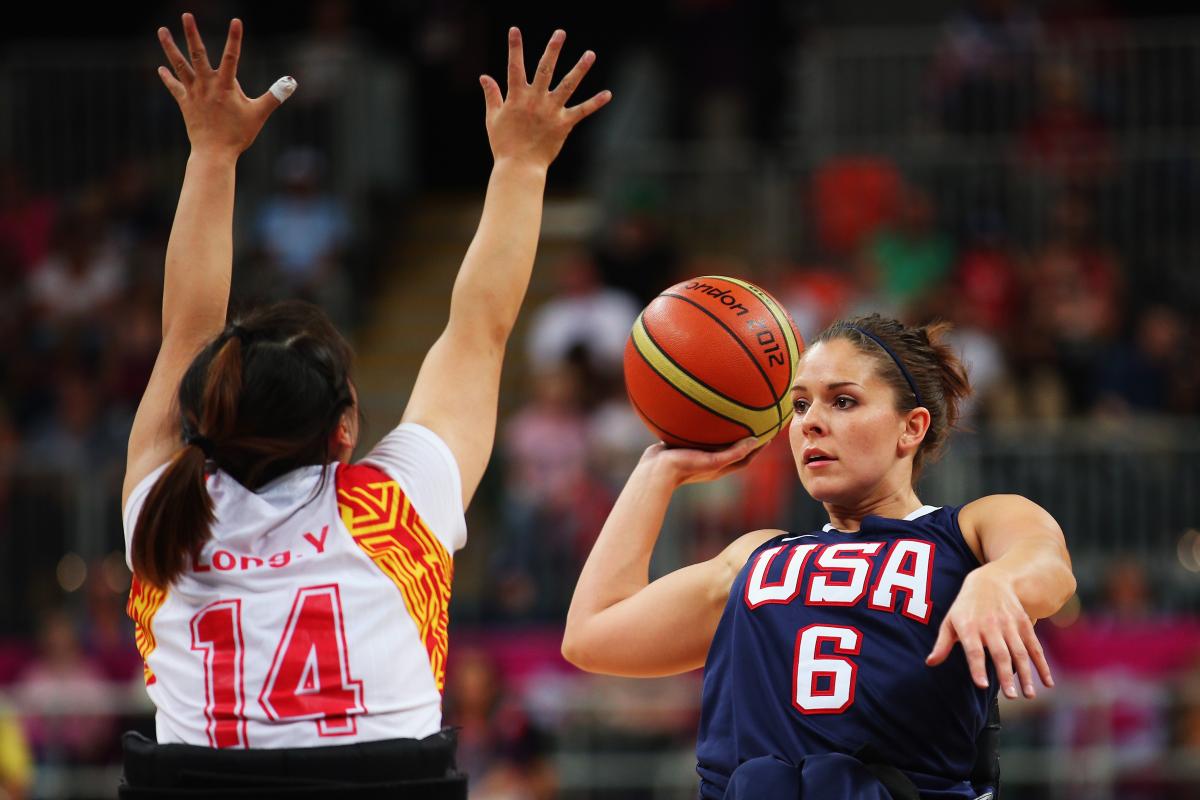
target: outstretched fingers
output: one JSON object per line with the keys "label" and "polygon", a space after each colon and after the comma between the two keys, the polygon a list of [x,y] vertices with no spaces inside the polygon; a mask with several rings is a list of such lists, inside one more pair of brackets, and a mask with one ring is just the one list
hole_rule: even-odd
{"label": "outstretched fingers", "polygon": [[481,86],[484,93],[485,105],[485,113],[489,116],[500,109],[503,103],[503,97],[499,86],[495,80],[487,75],[481,75],[480,80]]}
{"label": "outstretched fingers", "polygon": [[933,648],[926,659],[926,665],[931,666],[937,666],[946,660],[958,638],[955,630],[947,616],[940,625],[938,636]]}
{"label": "outstretched fingers", "polygon": [[[162,49],[178,80],[185,87],[190,86],[195,77],[193,69],[177,46],[168,28],[161,26],[158,30],[158,36]],[[171,85],[167,83],[169,90]]]}
{"label": "outstretched fingers", "polygon": [[1018,625],[1021,637],[1044,686],[1053,688],[1054,682],[1044,651],[1036,634],[1033,623],[1026,616]]}
{"label": "outstretched fingers", "polygon": [[281,76],[266,92],[251,102],[264,122],[270,115],[289,98],[298,86],[297,82],[292,76]]}
{"label": "outstretched fingers", "polygon": [[243,32],[243,27],[240,19],[234,18],[230,23],[227,39],[219,67],[217,71],[219,82],[226,87],[232,87],[236,78],[237,70],[240,54]]}
{"label": "outstretched fingers", "polygon": [[1020,690],[1025,697],[1031,699],[1037,696],[1033,681],[1033,669],[1029,652],[1015,623],[1010,622],[1006,627],[1006,639],[1014,668],[1016,672]]}
{"label": "outstretched fingers", "polygon": [[185,12],[182,17],[184,31],[188,46],[193,68],[199,72],[203,70],[212,71],[211,63],[200,35],[193,15]]}
{"label": "outstretched fingers", "polygon": [[988,688],[986,661],[987,654],[980,635],[976,632],[970,635],[959,637],[968,665],[968,669],[973,681],[978,688],[983,689]]}
{"label": "outstretched fingers", "polygon": [[547,91],[549,87],[565,37],[565,32],[559,28],[553,32],[539,61],[532,84],[534,88],[540,91]]}
{"label": "outstretched fingers", "polygon": [[584,52],[580,59],[575,65],[562,79],[552,93],[564,103],[570,98],[594,62],[596,53],[589,50]]}
{"label": "outstretched fingers", "polygon": [[998,683],[1005,696],[1014,700],[1018,695],[1015,685],[1014,672],[1014,664],[1008,643],[1005,639],[1002,632],[991,630],[984,634],[983,640],[987,650],[994,664]]}
{"label": "outstretched fingers", "polygon": [[518,28],[513,27],[509,29],[508,44],[508,91],[511,92],[515,88],[523,87],[527,85],[525,70],[521,33]]}
{"label": "outstretched fingers", "polygon": [[168,90],[177,101],[182,100],[186,95],[187,91],[185,86],[171,74],[171,71],[165,67],[160,66],[157,71],[160,78]]}
{"label": "outstretched fingers", "polygon": [[587,101],[565,109],[570,124],[574,125],[583,119],[589,116],[607,104],[612,98],[612,93],[608,90],[604,90],[591,97]]}

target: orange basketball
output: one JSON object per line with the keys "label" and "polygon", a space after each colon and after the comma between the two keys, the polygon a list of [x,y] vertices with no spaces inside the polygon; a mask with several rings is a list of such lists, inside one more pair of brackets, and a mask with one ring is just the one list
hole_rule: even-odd
{"label": "orange basketball", "polygon": [[803,343],[785,309],[767,292],[748,282],[731,277],[705,276],[675,284],[652,301],[637,318],[624,352],[624,371],[629,401],[653,433],[669,445],[712,450],[723,448],[749,435],[766,442],[779,432],[790,416],[790,389]]}

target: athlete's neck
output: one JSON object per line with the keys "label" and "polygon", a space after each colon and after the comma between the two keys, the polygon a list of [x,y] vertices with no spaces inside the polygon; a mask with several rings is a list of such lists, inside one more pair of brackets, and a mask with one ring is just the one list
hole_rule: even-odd
{"label": "athlete's neck", "polygon": [[922,503],[911,486],[907,485],[881,496],[864,498],[860,502],[847,505],[843,505],[835,502],[824,502],[823,504],[833,527],[839,531],[848,532],[857,532],[860,528],[862,519],[867,516],[878,516],[896,519],[902,519],[922,507]]}

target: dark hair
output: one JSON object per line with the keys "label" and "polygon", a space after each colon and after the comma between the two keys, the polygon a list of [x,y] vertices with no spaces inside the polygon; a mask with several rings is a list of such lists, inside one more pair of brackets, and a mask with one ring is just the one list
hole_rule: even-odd
{"label": "dark hair", "polygon": [[330,463],[330,440],[344,410],[353,404],[349,375],[353,354],[350,346],[318,307],[298,301],[289,301],[258,309],[231,323],[195,357],[180,382],[178,400],[183,446],[150,490],[137,521],[132,541],[132,564],[139,578],[165,590],[187,567],[210,537],[215,512],[205,484],[209,461],[252,491],[289,471],[305,465]]}
{"label": "dark hair", "polygon": [[836,321],[819,334],[811,344],[837,339],[847,339],[861,352],[872,357],[877,363],[880,373],[894,389],[897,411],[905,413],[921,405],[930,412],[930,426],[914,457],[913,480],[918,478],[924,466],[940,455],[959,416],[959,404],[972,392],[965,370],[957,355],[942,339],[952,326],[945,321],[922,326],[905,326],[902,322],[874,314]]}

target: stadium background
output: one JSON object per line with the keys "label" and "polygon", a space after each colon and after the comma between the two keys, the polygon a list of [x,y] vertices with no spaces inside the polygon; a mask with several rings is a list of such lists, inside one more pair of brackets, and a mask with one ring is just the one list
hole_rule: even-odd
{"label": "stadium background", "polygon": [[[471,541],[457,561],[445,719],[463,728],[461,758],[478,798],[671,798],[692,796],[699,677],[633,682],[584,676],[558,658],[561,621],[581,562],[646,435],[623,400],[615,358],[636,308],[675,279],[712,272],[750,276],[781,297],[807,337],[835,316],[865,308],[953,320],[979,396],[949,454],[921,483],[922,500],[951,504],[997,490],[1025,493],[1064,524],[1080,584],[1077,598],[1039,628],[1060,685],[1035,701],[1004,702],[1003,769],[1008,798],[1127,798],[1187,797],[1200,790],[1200,330],[1200,22],[1181,4],[1054,0],[758,2],[687,0],[535,11],[480,2],[216,2],[26,6],[23,23],[0,33],[0,784],[11,797],[112,797],[120,729],[152,726],[129,622],[117,500],[128,426],[157,348],[162,256],[188,147],[177,109],[157,80],[156,27],[194,10],[213,53],[229,16],[246,20],[242,83],[255,94],[281,73],[296,74],[301,88],[245,156],[239,171],[235,303],[301,295],[323,304],[355,342],[369,442],[397,420],[421,356],[443,325],[451,280],[476,222],[489,163],[477,75],[503,75],[505,27],[519,24],[531,49],[563,26],[569,56],[591,47],[600,57],[580,94],[611,87],[615,102],[576,132],[553,168],[533,288],[509,352],[496,457],[470,513]],[[782,441],[739,478],[680,493],[654,563],[659,572],[713,553],[734,534],[755,527],[816,525],[822,510],[802,494]]]}

